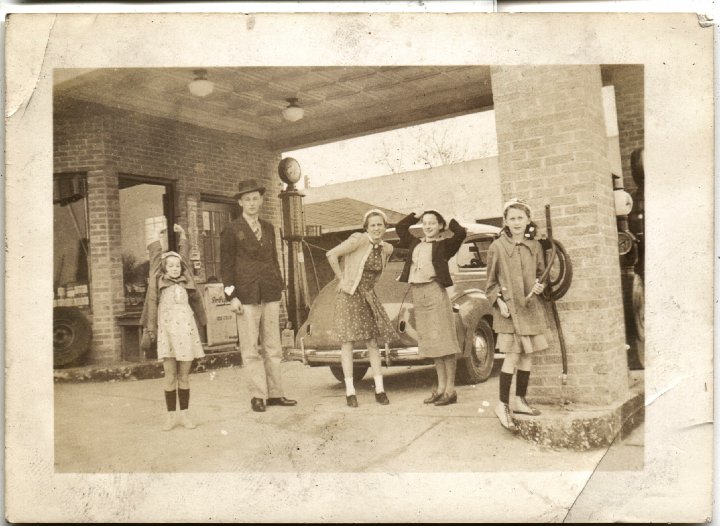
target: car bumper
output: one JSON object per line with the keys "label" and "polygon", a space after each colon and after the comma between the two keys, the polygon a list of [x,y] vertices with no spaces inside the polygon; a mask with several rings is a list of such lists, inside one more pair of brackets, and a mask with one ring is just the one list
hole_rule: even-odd
{"label": "car bumper", "polygon": [[[288,356],[289,360],[299,361],[307,365],[314,366],[341,364],[341,353],[340,349],[328,349],[322,350],[309,348],[305,348],[301,340],[299,348],[289,349]],[[388,365],[428,363],[432,363],[432,359],[422,358],[417,347],[408,347],[404,348],[380,349],[381,360]],[[353,351],[353,359],[354,363],[360,363],[369,364],[369,353],[367,349],[359,349]]]}

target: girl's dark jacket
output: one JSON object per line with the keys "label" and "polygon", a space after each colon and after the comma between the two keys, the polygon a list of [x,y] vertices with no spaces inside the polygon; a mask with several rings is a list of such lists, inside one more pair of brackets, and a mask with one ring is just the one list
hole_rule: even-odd
{"label": "girl's dark jacket", "polygon": [[[453,285],[448,266],[448,261],[457,253],[465,238],[467,231],[458,223],[453,218],[448,225],[453,234],[450,238],[432,242],[432,261],[436,276],[436,281],[444,287],[449,287]],[[413,249],[422,241],[409,232],[409,228],[421,219],[411,214],[396,224],[396,231],[400,240],[399,247],[408,247],[409,253],[399,279],[402,282],[408,282],[412,260]]]}
{"label": "girl's dark jacket", "polygon": [[178,242],[178,252],[181,257],[182,272],[180,277],[174,281],[163,276],[161,266],[162,247],[159,241],[155,241],[148,245],[149,255],[149,281],[141,318],[142,326],[156,334],[158,329],[158,302],[163,289],[176,283],[180,284],[187,290],[189,303],[195,315],[196,322],[199,328],[207,324],[207,319],[201,295],[197,288],[191,272],[187,264],[187,241],[183,236]]}

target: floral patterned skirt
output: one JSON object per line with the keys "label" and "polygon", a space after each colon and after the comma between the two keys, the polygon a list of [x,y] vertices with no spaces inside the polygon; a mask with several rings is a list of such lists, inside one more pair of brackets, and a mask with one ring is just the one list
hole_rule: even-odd
{"label": "floral patterned skirt", "polygon": [[342,291],[338,291],[335,306],[334,331],[337,338],[342,342],[350,342],[363,341],[374,338],[381,345],[391,342],[397,335],[387,314],[376,294],[373,287],[379,273],[365,270],[358,286],[354,294],[350,295]]}

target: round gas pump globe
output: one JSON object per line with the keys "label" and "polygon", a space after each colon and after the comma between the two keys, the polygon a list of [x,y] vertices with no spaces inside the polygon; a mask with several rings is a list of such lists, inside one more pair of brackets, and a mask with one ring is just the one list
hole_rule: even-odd
{"label": "round gas pump globe", "polygon": [[288,157],[281,160],[278,166],[278,173],[282,181],[289,185],[293,185],[301,179],[301,167],[296,159]]}
{"label": "round gas pump globe", "polygon": [[622,189],[614,190],[614,198],[615,210],[616,216],[628,215],[632,209],[633,202],[632,198],[629,193]]}

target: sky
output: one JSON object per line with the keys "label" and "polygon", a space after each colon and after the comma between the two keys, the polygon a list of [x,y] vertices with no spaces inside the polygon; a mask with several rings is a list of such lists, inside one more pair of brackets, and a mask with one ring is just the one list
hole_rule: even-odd
{"label": "sky", "polygon": [[[318,187],[330,184],[384,175],[395,172],[420,170],[430,167],[418,157],[425,146],[432,148],[433,139],[440,144],[442,150],[453,154],[458,161],[475,159],[497,155],[497,143],[494,111],[485,111],[419,125],[302,149],[283,153],[283,157],[293,157],[299,162],[303,175],[311,187]],[[300,187],[305,189],[305,181],[301,181]]]}

